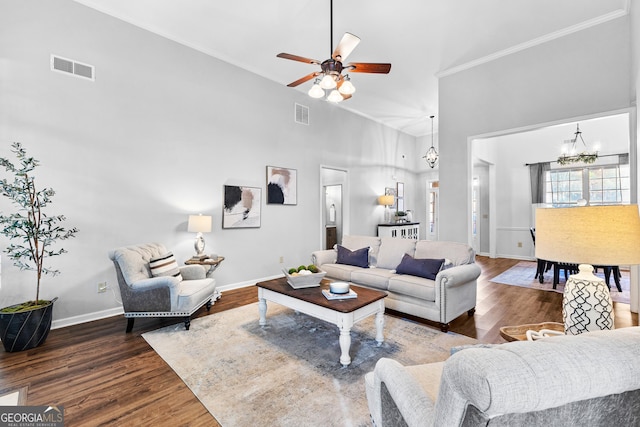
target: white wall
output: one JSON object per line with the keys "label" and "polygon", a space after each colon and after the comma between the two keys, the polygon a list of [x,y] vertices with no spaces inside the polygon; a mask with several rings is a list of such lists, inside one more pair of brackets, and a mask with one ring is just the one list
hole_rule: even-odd
{"label": "white wall", "polygon": [[[415,139],[260,77],[67,0],[3,2],[0,19],[0,156],[7,156],[11,141],[21,141],[31,154],[42,161],[37,182],[57,190],[51,214],[66,214],[69,226],[79,227],[78,237],[63,245],[70,253],[51,261],[63,274],[44,279],[42,298],[60,297],[53,312],[57,323],[80,321],[119,310],[119,305],[110,294],[96,294],[98,281],[117,288],[113,266],[107,256],[108,249],[124,245],[158,240],[169,247],[180,261],[192,256],[194,235],[185,231],[188,214],[200,213],[213,215],[213,233],[205,235],[207,250],[227,257],[215,274],[220,287],[246,284],[280,273],[279,256],[284,256],[285,266],[307,263],[313,250],[320,248],[320,164],[349,169],[351,234],[375,234],[377,221],[375,200],[386,186],[395,185],[392,175],[405,182],[410,193],[415,187],[414,165],[399,155],[412,156]],[[262,225],[260,229],[221,230],[222,192],[225,183],[262,187],[265,200],[266,165],[298,169],[297,206],[262,205]],[[1,306],[34,297],[32,274],[17,271],[2,253]],[[49,58],[52,53],[96,66],[95,83],[49,71]],[[308,127],[293,122],[294,102],[310,106],[311,123]],[[9,208],[3,199],[0,210]]]}
{"label": "white wall", "polygon": [[630,83],[631,79],[629,16],[621,18],[545,43],[450,76],[442,77],[439,82],[439,133],[441,162],[447,166],[440,169],[441,218],[440,239],[467,242],[469,237],[469,209],[471,178],[469,174],[471,169],[470,137],[537,124],[545,123],[625,108],[631,105]]}
{"label": "white wall", "polygon": [[[636,106],[635,114],[631,115],[631,137],[632,143],[636,148],[636,152],[640,152],[640,139],[637,130],[637,124],[638,120],[637,113],[637,101],[640,97],[640,8],[636,3],[635,7],[630,7],[631,25],[631,46],[632,68],[631,80],[632,90],[632,104]],[[630,300],[631,310],[636,313],[640,310],[640,293],[637,286],[631,286],[631,296]],[[640,267],[637,266],[631,269],[632,275],[632,283],[639,283]],[[640,178],[636,176],[637,181]],[[638,159],[630,159],[633,161]],[[640,192],[640,184],[638,188]]]}
{"label": "white wall", "polygon": [[[535,223],[531,201],[529,168],[526,163],[554,162],[561,153],[562,142],[573,137],[576,130],[575,122],[517,133],[473,140],[472,147],[474,157],[495,165],[496,183],[494,194],[496,206],[496,256],[505,258],[534,259],[534,249],[529,230]],[[608,164],[618,161],[617,157],[606,157],[610,154],[629,153],[629,114],[625,113],[578,121],[588,150],[593,150],[596,144],[600,157],[595,164]],[[552,168],[561,167],[555,163],[551,163]],[[488,234],[490,230],[483,230],[482,236]],[[582,149],[582,144],[579,140],[577,149]],[[474,175],[478,174],[474,167]]]}

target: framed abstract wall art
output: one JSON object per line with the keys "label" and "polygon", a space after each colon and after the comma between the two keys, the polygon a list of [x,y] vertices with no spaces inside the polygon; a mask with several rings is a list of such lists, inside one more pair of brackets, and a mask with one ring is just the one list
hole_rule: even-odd
{"label": "framed abstract wall art", "polygon": [[222,228],[257,228],[261,226],[261,188],[253,187],[224,185],[224,192],[223,221]]}
{"label": "framed abstract wall art", "polygon": [[267,204],[296,205],[297,203],[297,173],[296,169],[271,166],[267,166]]}

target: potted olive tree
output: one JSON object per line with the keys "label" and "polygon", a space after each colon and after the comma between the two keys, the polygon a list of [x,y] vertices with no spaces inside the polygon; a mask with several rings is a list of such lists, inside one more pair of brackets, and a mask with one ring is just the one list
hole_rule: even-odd
{"label": "potted olive tree", "polygon": [[45,266],[45,259],[65,253],[65,249],[52,247],[59,240],[64,240],[74,236],[78,231],[75,227],[67,230],[60,225],[66,220],[63,215],[49,216],[45,211],[55,193],[51,188],[36,189],[33,170],[39,165],[39,161],[28,155],[19,142],[14,142],[11,149],[19,163],[15,165],[7,158],[0,158],[0,165],[12,176],[12,180],[0,179],[0,190],[3,196],[9,199],[16,210],[11,213],[0,211],[0,233],[9,238],[11,243],[3,250],[19,269],[35,271],[35,299],[0,309],[0,336],[6,351],[20,351],[35,347],[44,342],[51,327],[53,304],[57,298],[46,300],[40,300],[40,285],[43,274],[57,275],[59,271]]}

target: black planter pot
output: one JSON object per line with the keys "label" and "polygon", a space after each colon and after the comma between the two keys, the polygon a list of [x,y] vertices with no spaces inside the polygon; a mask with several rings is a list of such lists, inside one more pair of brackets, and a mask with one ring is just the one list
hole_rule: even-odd
{"label": "black planter pot", "polygon": [[31,310],[13,313],[0,313],[0,338],[7,352],[13,352],[26,350],[36,347],[45,342],[51,328],[52,320],[53,304],[58,298],[54,298],[48,305]]}

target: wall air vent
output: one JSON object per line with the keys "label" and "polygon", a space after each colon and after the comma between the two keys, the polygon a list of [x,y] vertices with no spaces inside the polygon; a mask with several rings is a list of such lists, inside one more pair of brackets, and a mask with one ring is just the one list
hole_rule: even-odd
{"label": "wall air vent", "polygon": [[295,122],[300,124],[309,125],[309,107],[296,103],[295,103]]}
{"label": "wall air vent", "polygon": [[95,81],[95,68],[94,66],[82,63],[69,59],[54,55],[51,55],[51,70],[86,79],[93,81]]}

